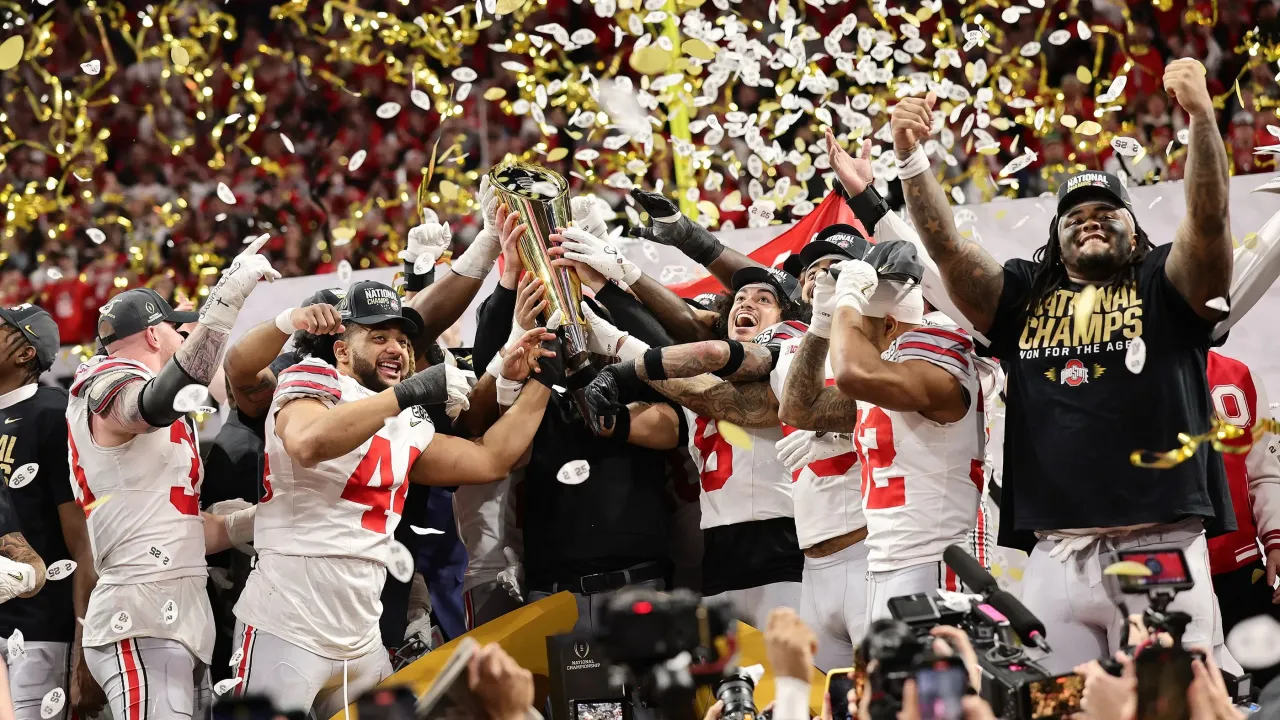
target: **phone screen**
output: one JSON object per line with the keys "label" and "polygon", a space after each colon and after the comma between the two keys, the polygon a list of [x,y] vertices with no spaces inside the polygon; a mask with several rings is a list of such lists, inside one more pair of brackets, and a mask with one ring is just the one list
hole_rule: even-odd
{"label": "phone screen", "polygon": [[623,720],[623,706],[621,702],[615,701],[574,701],[575,720]]}
{"label": "phone screen", "polygon": [[828,681],[827,692],[832,712],[832,720],[851,720],[851,715],[848,708],[849,694],[854,687],[855,683],[850,677],[850,668],[831,670],[828,674]]}
{"label": "phone screen", "polygon": [[1028,683],[1031,716],[1032,720],[1066,717],[1079,711],[1084,685],[1084,678],[1072,672],[1061,675],[1032,681]]}
{"label": "phone screen", "polygon": [[1193,677],[1191,667],[1192,654],[1181,647],[1166,648],[1155,646],[1148,646],[1140,651],[1135,659],[1135,667],[1137,678],[1137,720],[1188,720],[1189,710],[1186,700],[1188,687]]}
{"label": "phone screen", "polygon": [[968,675],[964,668],[951,663],[940,662],[916,671],[916,680],[920,720],[960,720],[963,716],[962,699],[969,681]]}
{"label": "phone screen", "polygon": [[1134,562],[1146,566],[1151,572],[1151,576],[1120,576],[1123,585],[1129,588],[1144,588],[1154,586],[1170,586],[1184,588],[1190,588],[1193,584],[1182,551],[1176,549],[1147,552],[1122,552],[1117,554],[1120,560]]}

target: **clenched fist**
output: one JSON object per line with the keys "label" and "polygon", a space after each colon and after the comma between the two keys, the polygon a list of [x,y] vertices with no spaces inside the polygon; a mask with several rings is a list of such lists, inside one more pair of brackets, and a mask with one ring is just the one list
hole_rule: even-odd
{"label": "clenched fist", "polygon": [[935,92],[929,92],[924,98],[910,97],[901,99],[892,111],[891,126],[894,148],[899,158],[905,158],[912,153],[919,142],[931,134],[932,124],[932,111],[937,98]]}
{"label": "clenched fist", "polygon": [[1212,115],[1213,111],[1212,99],[1207,88],[1206,69],[1199,61],[1191,58],[1181,58],[1168,64],[1163,75],[1163,85],[1170,98],[1176,102],[1191,116],[1199,116]]}

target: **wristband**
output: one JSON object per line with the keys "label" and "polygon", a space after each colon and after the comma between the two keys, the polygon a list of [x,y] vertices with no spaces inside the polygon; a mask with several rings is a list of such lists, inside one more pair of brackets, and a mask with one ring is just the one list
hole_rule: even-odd
{"label": "wristband", "polygon": [[745,351],[742,342],[730,339],[726,341],[729,348],[729,357],[725,365],[719,369],[711,373],[722,378],[726,378],[734,374],[741,366],[745,355]]}
{"label": "wristband", "polygon": [[510,380],[498,375],[495,382],[497,400],[498,404],[507,407],[514,405],[524,387],[524,383]]}
{"label": "wristband", "polygon": [[775,701],[773,717],[777,720],[807,720],[809,716],[808,700],[810,692],[810,683],[802,679],[786,676],[777,676],[775,680]]}
{"label": "wristband", "polygon": [[630,335],[626,335],[618,348],[617,353],[618,359],[623,362],[630,362],[643,355],[646,351],[650,349],[648,344]]}
{"label": "wristband", "polygon": [[428,273],[418,274],[414,272],[414,262],[405,261],[404,268],[405,288],[406,292],[419,292],[425,289],[431,285],[435,278],[435,269],[434,264]]}
{"label": "wristband", "polygon": [[298,308],[287,308],[279,313],[275,319],[275,325],[278,330],[285,335],[292,336],[295,331],[291,318],[291,313]]}
{"label": "wristband", "polygon": [[643,355],[643,362],[646,374],[649,380],[659,381],[668,379],[663,363],[661,348],[652,348],[645,351]]}
{"label": "wristband", "polygon": [[501,351],[493,356],[486,367],[485,372],[497,379],[502,379],[501,369],[505,361]]}
{"label": "wristband", "polygon": [[874,233],[878,222],[889,212],[890,208],[887,202],[878,192],[873,185],[868,184],[864,191],[856,196],[846,197],[846,204],[869,233]]}
{"label": "wristband", "polygon": [[235,546],[246,546],[252,544],[254,539],[254,525],[257,505],[235,511],[222,517],[229,541]]}
{"label": "wristband", "polygon": [[920,145],[917,144],[904,160],[900,155],[896,159],[896,166],[898,170],[898,176],[900,180],[906,180],[926,172],[930,169],[930,161]]}

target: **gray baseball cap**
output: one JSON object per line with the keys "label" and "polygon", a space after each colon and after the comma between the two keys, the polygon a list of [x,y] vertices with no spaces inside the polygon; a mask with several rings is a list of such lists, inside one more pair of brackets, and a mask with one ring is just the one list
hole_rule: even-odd
{"label": "gray baseball cap", "polygon": [[198,321],[200,315],[194,311],[175,311],[159,293],[149,288],[135,288],[117,295],[100,308],[97,332],[100,342],[104,347],[161,323],[167,322],[179,325]]}

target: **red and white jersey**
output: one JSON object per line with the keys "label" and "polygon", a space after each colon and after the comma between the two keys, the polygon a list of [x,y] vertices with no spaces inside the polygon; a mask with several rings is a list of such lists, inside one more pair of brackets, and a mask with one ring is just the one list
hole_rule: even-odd
{"label": "red and white jersey", "polygon": [[434,436],[434,428],[423,409],[411,408],[388,420],[379,431],[351,452],[307,468],[291,459],[276,432],[277,413],[288,403],[300,399],[316,400],[331,408],[377,394],[320,359],[310,358],[281,372],[265,425],[264,493],[255,518],[255,548],[260,558],[235,609],[238,619],[331,659],[356,658],[379,640],[380,593],[385,580],[388,551],[407,494],[409,470]]}
{"label": "red and white jersey", "polygon": [[[1260,561],[1259,540],[1267,551],[1280,548],[1280,458],[1275,455],[1280,438],[1263,434],[1246,453],[1221,453],[1238,526],[1237,531],[1208,539],[1211,574],[1229,572]],[[1228,423],[1251,431],[1256,422],[1270,413],[1264,387],[1254,373],[1244,363],[1216,352],[1209,352],[1207,362],[1207,373],[1211,396],[1216,412]],[[1243,448],[1252,440],[1250,432],[1243,436],[1223,443]]]}
{"label": "red and white jersey", "polygon": [[[198,504],[203,475],[196,433],[185,418],[112,448],[95,444],[90,429],[90,414],[105,409],[126,386],[151,380],[153,373],[137,360],[98,355],[80,366],[74,376],[67,409],[68,449],[74,495],[79,506],[86,509],[86,523],[98,581],[86,613],[85,640],[95,645],[132,637],[176,638],[203,659],[211,654],[213,634],[207,599],[201,603],[190,594],[190,587],[203,588],[207,575],[203,521]],[[175,623],[161,622],[163,601],[153,602],[166,592],[177,601],[192,598]],[[131,627],[119,632],[110,630],[113,613],[128,612]]]}
{"label": "red and white jersey", "polygon": [[913,412],[896,412],[860,401],[855,443],[862,466],[863,505],[868,528],[869,570],[890,571],[940,559],[945,548],[953,544],[967,545],[978,515],[980,490],[983,480],[984,436],[983,403],[971,338],[958,327],[926,324],[897,338],[882,357],[891,362],[925,361],[942,368],[958,379],[971,400],[965,416],[956,422],[941,425]]}
{"label": "red and white jersey", "polygon": [[[702,529],[746,522],[794,516],[790,473],[777,461],[776,443],[783,437],[781,425],[764,428],[739,428],[747,435],[749,447],[734,446],[727,441],[719,430],[717,421],[699,416],[685,408],[689,429],[689,453],[699,473],[702,490],[700,498]],[[802,322],[786,321],[762,331],[753,341],[760,344],[779,342],[801,336],[807,328]]]}
{"label": "red and white jersey", "polygon": [[[806,549],[820,542],[858,530],[867,525],[862,509],[861,486],[861,472],[856,451],[817,461],[792,474],[792,494],[798,539],[801,549]],[[781,343],[780,353],[770,376],[771,387],[776,397],[782,399],[786,380],[803,338],[793,338]],[[825,377],[827,386],[834,385],[834,378],[828,357],[825,366]],[[788,436],[795,429],[783,424],[783,433]],[[849,417],[851,427],[856,421],[856,417]]]}

